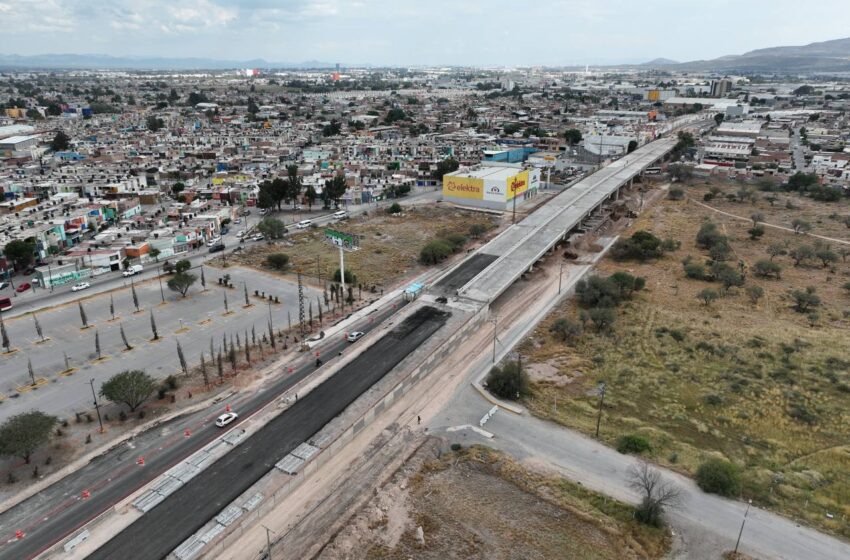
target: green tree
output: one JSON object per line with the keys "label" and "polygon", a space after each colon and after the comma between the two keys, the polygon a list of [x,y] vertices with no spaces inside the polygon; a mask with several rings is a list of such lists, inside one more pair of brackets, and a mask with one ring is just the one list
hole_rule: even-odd
{"label": "green tree", "polygon": [[286,229],[284,224],[280,219],[266,217],[256,226],[263,235],[270,239],[279,239],[285,237]]}
{"label": "green tree", "polygon": [[719,126],[723,121],[725,117],[726,116],[722,113],[718,113],[714,115],[714,119],[717,125]]}
{"label": "green tree", "polygon": [[573,128],[564,131],[564,138],[572,147],[582,141],[582,134],[580,130]]}
{"label": "green tree", "polygon": [[451,255],[454,251],[451,245],[442,239],[436,239],[426,244],[420,252],[420,260],[423,264],[430,265],[436,264],[440,262]]}
{"label": "green tree", "polygon": [[189,289],[197,280],[197,276],[191,273],[183,271],[184,272],[178,272],[168,279],[167,286],[173,291],[180,293],[182,297],[185,297]]}
{"label": "green tree", "polygon": [[824,268],[836,263],[840,259],[837,253],[831,250],[831,248],[827,246],[819,248],[816,252],[816,257],[821,261]]}
{"label": "green tree", "polygon": [[651,446],[648,440],[642,436],[634,434],[627,434],[620,437],[617,442],[617,451],[622,454],[640,454],[651,450]]}
{"label": "green tree", "polygon": [[308,202],[308,208],[311,212],[312,206],[315,202],[318,197],[317,193],[314,186],[311,184],[306,187],[305,193],[305,197]]}
{"label": "green tree", "polygon": [[616,314],[613,308],[607,307],[598,307],[588,310],[588,316],[589,318],[599,332],[606,332],[611,330],[616,319]]}
{"label": "green tree", "polygon": [[747,295],[753,305],[756,305],[759,300],[763,298],[764,294],[764,289],[759,286],[748,286],[746,290]]}
{"label": "green tree", "polygon": [[111,376],[101,387],[100,395],[112,402],[125,404],[129,407],[130,413],[134,411],[147,400],[156,389],[156,381],[142,370],[128,370]]}
{"label": "green tree", "polygon": [[279,204],[276,196],[273,184],[269,181],[265,181],[260,184],[257,202],[258,207],[265,209],[272,209]]}
{"label": "green tree", "polygon": [[692,179],[693,175],[693,170],[690,166],[681,164],[670,164],[667,170],[670,177],[676,181],[686,183]]}
{"label": "green tree", "polygon": [[398,214],[402,213],[402,207],[398,203],[394,203],[387,209],[387,213],[392,214]]}
{"label": "green tree", "polygon": [[45,414],[39,411],[32,411],[11,416],[0,427],[0,454],[7,456],[22,457],[28,465],[34,451],[47,442],[57,421],[55,417]]}
{"label": "green tree", "polygon": [[387,114],[385,118],[385,124],[392,124],[396,122],[401,120],[405,120],[408,118],[406,114],[403,109],[399,108],[392,108]]}
{"label": "green tree", "polygon": [[301,192],[303,185],[302,180],[298,173],[298,166],[293,164],[286,166],[287,174],[287,178],[284,180],[285,184],[285,200],[291,200],[295,204]]}
{"label": "green tree", "polygon": [[697,294],[698,298],[703,301],[704,305],[709,306],[711,303],[719,298],[719,293],[715,290],[711,288],[706,288],[702,290]]}
{"label": "green tree", "polygon": [[160,130],[165,127],[165,123],[161,118],[151,115],[146,120],[146,126],[148,130],[152,132],[156,132]]}
{"label": "green tree", "polygon": [[627,149],[627,154],[629,154],[633,152],[637,149],[639,143],[635,140],[631,140],[628,144]]}
{"label": "green tree", "polygon": [[33,261],[36,247],[35,243],[28,240],[13,240],[6,245],[3,252],[8,259],[13,262],[16,268],[23,268],[27,266]]}
{"label": "green tree", "polygon": [[529,378],[518,361],[508,361],[502,367],[494,366],[488,375],[485,382],[487,389],[497,397],[510,400],[516,400],[531,393]]}
{"label": "green tree", "polygon": [[274,253],[266,256],[266,263],[268,266],[277,270],[283,270],[287,268],[289,264],[290,260],[289,255],[282,253]]}
{"label": "green tree", "polygon": [[662,256],[662,240],[651,233],[646,231],[641,230],[636,232],[629,238],[622,238],[617,241],[612,248],[612,255],[615,259],[622,260],[633,260],[644,261]]}
{"label": "green tree", "polygon": [[697,484],[704,492],[718,494],[726,496],[735,496],[739,494],[741,490],[740,476],[737,467],[733,464],[727,461],[716,458],[712,458],[702,463],[698,468],[695,476]]}
{"label": "green tree", "polygon": [[566,318],[559,318],[549,328],[550,332],[559,335],[564,342],[578,338],[582,333],[582,327],[580,323],[576,323]]}
{"label": "green tree", "polygon": [[812,286],[808,286],[805,290],[794,290],[791,292],[791,296],[795,303],[794,310],[800,313],[804,313],[808,312],[813,308],[818,307],[821,303],[820,297],[816,295],[816,288]]}
{"label": "green tree", "polygon": [[328,208],[332,202],[335,206],[339,206],[339,201],[346,192],[347,188],[346,178],[343,174],[338,173],[330,180],[326,180],[323,192],[323,197]]}
{"label": "green tree", "polygon": [[794,266],[799,266],[815,257],[815,251],[813,247],[808,245],[801,245],[794,248],[788,253],[794,261]]}
{"label": "green tree", "polygon": [[186,259],[181,259],[175,263],[174,267],[174,271],[178,274],[187,272],[191,267],[191,262]]}
{"label": "green tree", "polygon": [[452,157],[450,157],[439,162],[436,169],[432,173],[432,178],[438,181],[442,181],[445,174],[451,173],[455,171],[459,168],[459,162]]}
{"label": "green tree", "polygon": [[67,151],[70,147],[70,138],[65,132],[60,130],[54,136],[52,140],[50,145],[51,149],[55,152]]}
{"label": "green tree", "polygon": [[603,277],[596,275],[592,275],[587,278],[579,280],[576,285],[575,291],[581,304],[587,307],[616,307],[620,302],[622,298],[622,293],[620,287],[613,279]]}
{"label": "green tree", "polygon": [[804,220],[798,218],[793,220],[792,221],[792,226],[795,234],[806,233],[812,230],[811,224]]}
{"label": "green tree", "polygon": [[774,277],[779,280],[780,278],[782,267],[774,261],[764,259],[756,262],[753,266],[753,273],[757,276],[765,278]]}

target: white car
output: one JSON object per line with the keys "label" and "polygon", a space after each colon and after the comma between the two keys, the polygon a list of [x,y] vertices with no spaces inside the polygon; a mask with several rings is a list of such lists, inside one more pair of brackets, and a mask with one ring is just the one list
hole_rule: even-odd
{"label": "white car", "polygon": [[237,217],[234,221],[235,224],[241,224],[242,222],[242,218]]}
{"label": "white car", "polygon": [[80,291],[86,289],[90,287],[90,284],[86,282],[82,282],[77,284],[72,287],[72,291],[75,292]]}
{"label": "white car", "polygon": [[207,243],[208,248],[209,247],[211,247],[220,243],[221,241],[221,237],[216,237],[212,239]]}
{"label": "white car", "polygon": [[299,229],[305,229],[311,226],[313,221],[309,220],[303,220],[299,222],[298,222],[296,226]]}
{"label": "white car", "polygon": [[254,241],[260,241],[264,239],[264,235],[261,233],[259,233],[254,235],[250,238]]}
{"label": "white car", "polygon": [[220,428],[228,425],[234,421],[238,418],[238,414],[234,412],[228,412],[221,415],[216,419],[215,425]]}
{"label": "white car", "polygon": [[360,331],[351,331],[347,336],[347,341],[351,343],[355,342],[361,338],[365,335],[365,333]]}
{"label": "white car", "polygon": [[247,232],[244,230],[240,230],[237,234],[237,238],[241,239],[245,237]]}

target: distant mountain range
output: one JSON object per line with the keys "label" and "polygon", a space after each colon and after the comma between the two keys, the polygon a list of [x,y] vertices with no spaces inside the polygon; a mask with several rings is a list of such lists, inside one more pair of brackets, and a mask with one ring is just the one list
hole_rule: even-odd
{"label": "distant mountain range", "polygon": [[245,68],[261,68],[320,69],[333,68],[336,64],[318,61],[308,61],[297,63],[269,62],[262,59],[242,60],[242,61],[201,58],[130,57],[118,57],[96,54],[54,54],[32,55],[0,54],[0,69],[32,69],[116,69],[139,70],[223,70]]}
{"label": "distant mountain range", "polygon": [[850,37],[800,46],[787,46],[758,49],[739,55],[730,55],[711,60],[705,60],[677,63],[663,59],[657,59],[640,66],[669,70],[685,71],[796,73],[821,72],[850,72]]}

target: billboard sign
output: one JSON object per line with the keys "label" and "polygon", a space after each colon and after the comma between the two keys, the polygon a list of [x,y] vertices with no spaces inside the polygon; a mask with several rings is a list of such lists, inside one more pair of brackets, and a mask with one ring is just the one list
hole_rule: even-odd
{"label": "billboard sign", "polygon": [[519,195],[527,191],[529,186],[529,175],[527,170],[510,177],[506,180],[507,190],[508,188],[507,196],[507,200],[510,200]]}
{"label": "billboard sign", "polygon": [[329,228],[325,228],[325,235],[326,239],[336,246],[351,250],[359,248],[359,235],[351,234]]}
{"label": "billboard sign", "polygon": [[449,197],[482,200],[484,197],[484,183],[483,179],[477,178],[453,176],[446,175],[443,179],[443,195]]}

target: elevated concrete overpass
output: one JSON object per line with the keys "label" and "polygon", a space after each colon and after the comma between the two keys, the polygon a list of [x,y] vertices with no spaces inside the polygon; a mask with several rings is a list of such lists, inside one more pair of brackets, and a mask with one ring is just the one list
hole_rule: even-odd
{"label": "elevated concrete overpass", "polygon": [[539,259],[559,242],[566,239],[570,232],[581,225],[583,221],[607,201],[618,199],[621,188],[631,186],[635,178],[640,175],[648,168],[658,165],[672,150],[678,140],[674,137],[656,140],[591,175],[560,194],[517,224],[509,228],[482,248],[478,253],[493,257],[492,261],[479,273],[457,290],[457,295],[487,304],[495,300]]}

